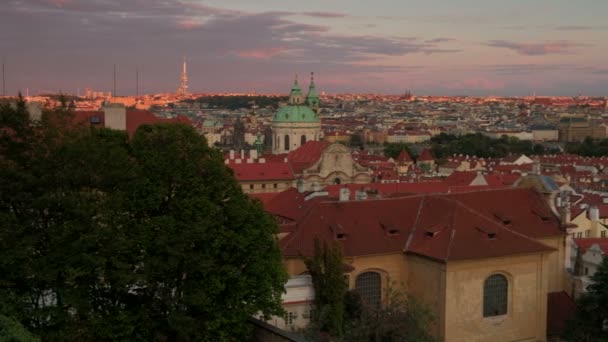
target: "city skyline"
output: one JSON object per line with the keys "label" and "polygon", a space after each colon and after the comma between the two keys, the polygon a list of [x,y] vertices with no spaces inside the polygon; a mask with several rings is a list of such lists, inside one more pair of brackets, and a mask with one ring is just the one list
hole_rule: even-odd
{"label": "city skyline", "polygon": [[608,53],[608,44],[602,39],[608,29],[601,16],[608,10],[606,1],[590,0],[580,3],[564,1],[511,1],[506,4],[490,4],[480,0],[395,2],[387,0],[374,2],[316,1],[289,3],[273,0],[255,3],[243,0],[223,1],[204,1],[154,0],[122,2],[118,1],[12,0],[0,7],[0,55],[5,65],[7,94],[50,92],[83,93],[86,86],[103,92],[113,89],[113,67],[117,65],[117,95],[134,95],[139,77],[139,93],[173,92],[179,87],[183,55],[188,58],[188,84],[191,92],[237,92],[284,93],[295,73],[306,75],[313,70],[317,76],[319,91],[334,93],[356,92],[398,94],[408,89],[420,95],[490,95],[523,96],[530,94],[564,96],[578,95],[603,96],[608,95],[608,66],[602,63]]}

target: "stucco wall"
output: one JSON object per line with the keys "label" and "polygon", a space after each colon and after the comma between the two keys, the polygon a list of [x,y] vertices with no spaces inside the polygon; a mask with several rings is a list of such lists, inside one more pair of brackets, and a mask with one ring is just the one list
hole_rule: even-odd
{"label": "stucco wall", "polygon": [[[471,261],[450,262],[447,266],[446,277],[446,293],[445,342],[460,342],[491,341],[495,342],[510,341],[546,341],[546,311],[548,275],[547,270],[548,259],[541,254],[517,256]],[[505,275],[509,281],[508,294],[508,307],[506,315],[491,317],[483,317],[483,289],[485,280],[490,276],[497,273]]]}
{"label": "stucco wall", "polygon": [[417,299],[431,310],[435,317],[436,321],[431,331],[442,340],[444,338],[445,328],[446,270],[446,264],[434,261],[425,258],[412,255],[407,255],[408,275],[407,289],[409,294]]}

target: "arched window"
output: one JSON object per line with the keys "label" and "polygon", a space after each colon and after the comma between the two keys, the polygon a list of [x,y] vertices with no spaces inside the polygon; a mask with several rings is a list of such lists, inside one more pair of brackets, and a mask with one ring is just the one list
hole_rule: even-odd
{"label": "arched window", "polygon": [[338,177],[334,179],[334,184],[341,184],[341,179]]}
{"label": "arched window", "polygon": [[304,145],[306,142],[306,136],[304,135],[301,136],[301,141],[300,145]]}
{"label": "arched window", "polygon": [[504,275],[498,274],[494,274],[486,279],[484,284],[483,313],[483,317],[488,317],[504,315],[507,313],[508,289],[508,280]]}
{"label": "arched window", "polygon": [[289,150],[290,148],[290,142],[289,135],[285,135],[284,142],[285,143],[284,146],[285,150]]}
{"label": "arched window", "polygon": [[355,287],[356,291],[360,294],[361,298],[364,303],[373,307],[379,307],[381,299],[381,274],[374,272],[365,272],[357,276],[355,283]]}

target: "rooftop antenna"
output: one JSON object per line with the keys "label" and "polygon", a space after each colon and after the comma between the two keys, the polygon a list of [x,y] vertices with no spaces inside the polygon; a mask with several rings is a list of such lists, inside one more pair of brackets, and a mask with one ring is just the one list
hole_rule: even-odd
{"label": "rooftop antenna", "polygon": [[139,94],[139,70],[137,66],[136,68],[136,95],[138,98]]}
{"label": "rooftop antenna", "polygon": [[5,81],[5,65],[4,60],[3,58],[2,67],[2,96],[6,96]]}
{"label": "rooftop antenna", "polygon": [[114,64],[113,75],[113,97],[115,97],[117,96],[116,91],[116,75],[117,69],[116,64]]}

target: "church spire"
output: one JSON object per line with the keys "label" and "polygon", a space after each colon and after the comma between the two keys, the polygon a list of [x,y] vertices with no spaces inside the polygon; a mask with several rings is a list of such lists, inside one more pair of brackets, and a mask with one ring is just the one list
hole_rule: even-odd
{"label": "church spire", "polygon": [[298,83],[297,73],[295,76],[294,82],[292,86],[289,98],[289,103],[292,105],[300,105],[304,103],[304,100],[301,89]]}
{"label": "church spire", "polygon": [[306,99],[308,106],[310,106],[318,115],[319,103],[319,98],[317,94],[316,89],[314,82],[314,72],[310,72],[310,83],[308,93]]}

